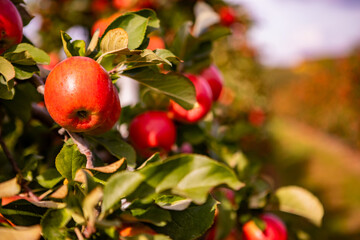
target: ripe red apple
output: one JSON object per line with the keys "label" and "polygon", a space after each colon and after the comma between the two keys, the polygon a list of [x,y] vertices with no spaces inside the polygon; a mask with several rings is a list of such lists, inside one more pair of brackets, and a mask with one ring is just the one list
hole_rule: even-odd
{"label": "ripe red apple", "polygon": [[23,25],[21,17],[18,11],[13,3],[9,0],[0,0],[0,55],[5,51],[12,46],[17,44],[22,41],[22,33]]}
{"label": "ripe red apple", "polygon": [[267,213],[260,216],[260,217],[264,222],[266,224],[264,232],[256,225],[256,223],[252,220],[246,223],[243,227],[243,240],[287,240],[287,230],[285,225],[281,219],[275,215]]}
{"label": "ripe red apple", "polygon": [[215,65],[211,65],[211,66],[207,68],[202,71],[201,76],[205,79],[206,79],[212,91],[213,99],[213,101],[217,101],[223,88],[224,81],[220,71]]}
{"label": "ripe red apple", "polygon": [[147,49],[154,50],[159,49],[163,49],[165,48],[165,44],[163,39],[161,37],[157,36],[153,35],[155,36],[151,36],[150,39]]}
{"label": "ripe red apple", "polygon": [[97,20],[94,24],[91,29],[91,34],[93,35],[98,28],[100,32],[99,37],[101,37],[105,31],[108,26],[117,18],[123,14],[121,12],[117,12],[108,17],[109,18],[104,18]]}
{"label": "ripe red apple", "polygon": [[191,80],[195,87],[196,95],[196,99],[197,101],[194,108],[187,110],[182,107],[178,104],[173,101],[170,101],[169,112],[172,117],[177,120],[182,122],[189,123],[195,123],[204,118],[206,114],[210,111],[212,104],[212,94],[211,89],[209,85],[204,78],[199,75],[186,74],[186,76]]}
{"label": "ripe red apple", "polygon": [[236,12],[232,7],[228,6],[224,6],[219,9],[220,20],[221,22],[224,26],[229,26],[233,24],[235,22],[236,18]]}
{"label": "ripe red apple", "polygon": [[160,153],[166,153],[170,151],[172,146],[176,140],[176,129],[174,124],[168,116],[166,112],[158,111],[148,111],[135,117],[132,121],[129,127],[129,137],[135,148],[143,157],[147,157],[151,156],[154,152],[160,151]]}
{"label": "ripe red apple", "polygon": [[44,96],[45,104],[52,118],[61,126],[73,132],[85,132],[89,134],[101,134],[111,129],[120,116],[121,110],[120,103],[117,91],[111,81],[109,75],[103,67],[91,58],[83,57],[70,57],[56,65],[54,69],[50,72],[45,84],[45,91]]}

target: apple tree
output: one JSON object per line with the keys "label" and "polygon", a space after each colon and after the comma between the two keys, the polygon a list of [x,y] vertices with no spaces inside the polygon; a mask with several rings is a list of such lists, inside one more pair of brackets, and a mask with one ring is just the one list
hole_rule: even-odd
{"label": "apple tree", "polygon": [[[259,174],[260,165],[251,162],[237,145],[238,128],[221,116],[224,82],[223,75],[214,62],[213,55],[215,43],[231,37],[231,25],[237,22],[235,9],[220,0],[207,3],[200,1],[114,1],[111,7],[108,1],[85,1],[69,0],[51,2],[70,11],[71,21],[59,11],[56,20],[64,19],[64,23],[56,24],[56,38],[43,51],[20,33],[13,33],[11,24],[2,26],[0,66],[0,122],[1,165],[0,172],[0,237],[11,239],[163,239],[185,240],[198,239],[247,239],[254,239],[254,234],[262,234],[263,239],[298,239],[295,226],[294,231],[273,214],[297,216],[319,226],[323,216],[323,206],[313,194],[298,186],[273,187],[270,182]],[[94,28],[90,42],[71,37],[65,30],[77,19],[90,30],[91,26],[86,18],[86,11],[93,11],[96,16],[112,7],[120,8],[120,13]],[[126,77],[139,84],[140,100],[135,105],[122,106],[117,94],[123,90],[116,83]],[[22,1],[2,0],[0,14],[11,23],[16,23],[4,9],[11,8],[23,18],[19,23],[28,24],[31,18]],[[51,66],[50,55],[57,43],[61,43],[66,59]],[[82,11],[72,7],[77,4],[86,4]],[[12,40],[14,34],[23,41]],[[55,37],[50,33],[43,39]]]}

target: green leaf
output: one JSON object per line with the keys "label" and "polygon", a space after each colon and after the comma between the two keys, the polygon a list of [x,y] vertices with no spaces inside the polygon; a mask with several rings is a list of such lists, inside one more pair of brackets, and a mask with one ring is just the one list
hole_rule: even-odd
{"label": "green leaf", "polygon": [[0,57],[0,74],[2,74],[6,81],[7,82],[15,77],[15,70],[12,64],[7,60],[3,57]]}
{"label": "green leaf", "polygon": [[166,49],[156,49],[155,52],[155,54],[159,57],[172,63],[177,64],[180,62],[180,59],[171,52],[170,50]]}
{"label": "green leaf", "polygon": [[285,186],[287,187],[282,187],[278,189],[275,193],[275,199],[272,200],[278,205],[279,210],[285,212],[295,214],[306,218],[317,226],[321,226],[322,219],[324,214],[324,209],[321,203],[318,198],[308,191],[307,190],[297,186]]}
{"label": "green leaf", "polygon": [[168,223],[165,227],[160,228],[158,227],[153,227],[157,232],[162,233],[169,236],[174,240],[188,240],[197,239],[205,233],[207,229],[209,229],[213,223],[213,221],[215,214],[216,201],[211,198],[209,198],[204,205],[196,206],[194,205],[190,207],[183,211],[170,211],[171,215],[172,221]]}
{"label": "green leaf", "polygon": [[[11,62],[16,61],[14,63],[26,65],[43,64],[49,64],[50,62],[50,58],[48,54],[42,50],[33,46],[33,45],[26,43],[20,43],[7,51],[4,56],[6,58]],[[20,58],[23,57],[23,59]],[[33,62],[33,64],[30,63]]]}
{"label": "green leaf", "polygon": [[55,164],[56,168],[61,175],[69,180],[73,180],[75,177],[76,171],[81,168],[85,166],[86,162],[86,157],[79,151],[77,146],[76,144],[72,144],[68,142],[65,143],[60,152],[57,156],[55,160]]}
{"label": "green leaf", "polygon": [[[148,25],[148,29],[149,27],[151,28],[150,31],[152,31],[156,29],[160,28],[160,23],[159,19],[158,19],[155,11],[150,9],[143,9],[133,13],[142,16],[149,19]],[[149,30],[148,31],[149,33]]]}
{"label": "green leaf", "polygon": [[155,199],[155,203],[162,208],[169,210],[173,210],[180,211],[185,210],[191,203],[191,199],[188,199],[183,197],[171,195],[162,195]]}
{"label": "green leaf", "polygon": [[4,227],[0,227],[0,235],[2,239],[9,239],[18,240],[23,239],[32,240],[36,240],[40,239],[41,235],[41,229],[40,225],[36,225],[32,226],[26,227],[21,227],[19,226],[15,228]]}
{"label": "green leaf", "polygon": [[38,224],[40,220],[43,216],[47,209],[43,207],[39,207],[35,205],[34,204],[22,199],[15,201],[8,204],[6,206],[2,206],[0,209],[0,213],[15,224],[15,225],[28,226],[35,224]]}
{"label": "green leaf", "polygon": [[24,51],[20,52],[10,52],[5,54],[5,56],[11,63],[16,64],[29,66],[37,64],[36,63],[36,62],[32,57],[28,51]]}
{"label": "green leaf", "polygon": [[70,211],[65,208],[64,209],[52,210],[54,209],[49,209],[41,220],[41,222],[42,232],[45,239],[50,240],[60,240],[64,239],[65,240],[67,236],[67,232],[66,225],[71,219],[71,215]]}
{"label": "green leaf", "polygon": [[4,77],[1,74],[0,79],[0,97],[1,99],[10,100],[14,98],[15,92],[14,88],[9,89],[8,86],[8,85]]}
{"label": "green leaf", "polygon": [[231,34],[231,30],[229,28],[221,26],[217,26],[210,29],[206,32],[199,36],[199,41],[203,42],[208,41],[214,41],[222,37],[224,37]]}
{"label": "green leaf", "polygon": [[123,198],[135,191],[139,185],[143,182],[144,178],[145,177],[137,172],[123,171],[113,175],[108,181],[104,188],[104,196],[103,200],[102,211],[104,212],[108,210],[116,204]]}
{"label": "green leaf", "polygon": [[149,19],[141,16],[131,12],[123,15],[119,17],[109,25],[105,31],[103,36],[106,36],[107,32],[111,30],[116,28],[120,28],[124,29],[127,33],[129,42],[128,47],[130,49],[135,49],[139,47],[143,41],[145,37],[146,30],[149,22]]}
{"label": "green leaf", "polygon": [[125,63],[129,65],[128,69],[132,69],[146,66],[153,65],[162,64],[160,63],[166,64],[171,66],[172,65],[171,62],[158,56],[157,54],[152,51],[148,49],[144,49],[143,52],[138,55],[134,55],[130,57],[127,58]]}
{"label": "green leaf", "polygon": [[146,183],[150,186],[154,188],[157,193],[167,190],[171,190],[172,193],[191,199],[197,204],[203,204],[207,199],[209,191],[216,186],[224,184],[228,185],[232,189],[237,190],[244,186],[244,184],[238,180],[234,172],[228,167],[205,156],[192,154],[182,154],[171,157],[164,162],[150,164],[138,171],[146,177]]}
{"label": "green leaf", "polygon": [[86,136],[90,139],[95,141],[105,147],[111,154],[119,159],[124,158],[126,158],[128,165],[132,167],[135,167],[136,163],[136,153],[132,146],[122,140],[122,138],[119,133],[118,133],[114,131],[110,131],[98,136]]}
{"label": "green leaf", "polygon": [[50,189],[51,188],[52,188],[63,179],[62,175],[54,168],[49,168],[39,175],[36,178],[38,182],[42,187]]}
{"label": "green leaf", "polygon": [[10,113],[20,118],[23,122],[27,122],[30,120],[31,116],[31,103],[38,99],[38,97],[37,99],[38,94],[35,89],[35,88],[32,87],[30,83],[27,82],[22,84],[18,84],[15,88],[16,90],[14,98],[10,101],[3,101],[3,104],[8,111]]}
{"label": "green leaf", "polygon": [[85,41],[81,40],[76,40],[72,42],[73,47],[78,57],[79,56],[85,56],[86,46],[86,45]]}
{"label": "green leaf", "polygon": [[135,209],[131,209],[131,212],[132,216],[143,222],[147,222],[160,227],[166,225],[168,221],[169,223],[171,220],[171,216],[169,212],[169,211],[160,208],[155,206],[152,206],[146,209],[139,209],[141,208]]}
{"label": "green leaf", "polygon": [[109,52],[116,50],[120,50],[123,49],[128,48],[128,43],[129,41],[128,36],[125,30],[121,28],[114,28],[116,29],[109,30],[106,34],[102,39],[100,45],[100,50],[101,50],[103,54]]}
{"label": "green leaf", "polygon": [[71,43],[72,38],[66,33],[63,31],[61,31],[61,37],[64,50],[65,53],[67,57],[71,57],[73,56],[73,52],[72,54],[73,49]]}
{"label": "green leaf", "polygon": [[186,109],[191,109],[196,102],[196,98],[194,85],[192,83],[189,79],[182,75],[174,73],[162,74],[155,70],[148,68],[142,69],[144,70],[128,71],[124,72],[123,74],[154,90],[159,91],[167,96],[179,104]]}
{"label": "green leaf", "polygon": [[40,71],[37,65],[16,65],[15,63],[14,67],[16,76],[16,79],[23,80],[31,78],[33,75],[34,74],[39,72]]}
{"label": "green leaf", "polygon": [[20,191],[21,190],[21,186],[19,185],[17,177],[16,177],[14,178],[13,178],[4,182],[0,183],[0,198],[7,197],[11,197],[17,195]]}
{"label": "green leaf", "polygon": [[85,56],[86,50],[86,45],[84,41],[82,40],[76,40],[72,42],[71,43],[72,38],[66,33],[63,31],[61,31],[61,37],[64,50],[65,53],[67,57],[78,56]]}

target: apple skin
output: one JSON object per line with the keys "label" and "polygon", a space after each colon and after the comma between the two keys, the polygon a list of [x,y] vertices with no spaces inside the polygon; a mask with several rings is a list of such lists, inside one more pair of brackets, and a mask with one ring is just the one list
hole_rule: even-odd
{"label": "apple skin", "polygon": [[222,75],[220,71],[215,65],[211,65],[211,66],[207,68],[202,71],[201,75],[208,83],[212,91],[213,98],[213,101],[217,101],[220,95],[223,88],[224,82]]}
{"label": "apple skin", "polygon": [[22,32],[23,26],[22,20],[20,15],[14,4],[9,0],[0,0],[0,55],[8,49],[8,48],[21,42],[23,36]]}
{"label": "apple skin", "polygon": [[196,99],[197,101],[194,108],[187,110],[182,107],[178,104],[171,100],[170,102],[169,111],[170,116],[179,121],[190,124],[195,123],[199,121],[206,116],[207,113],[211,110],[212,104],[212,94],[211,89],[209,85],[205,79],[199,75],[187,74],[185,75],[191,80],[195,87],[196,95]]}
{"label": "apple skin", "polygon": [[89,134],[100,134],[110,130],[120,116],[121,108],[117,91],[111,81],[109,75],[103,67],[91,58],[77,56],[68,58],[56,65],[49,75],[45,83],[45,90],[44,95],[45,105],[51,117],[61,126],[70,131],[77,132],[85,132]]}
{"label": "apple skin", "polygon": [[243,240],[286,240],[288,239],[286,226],[285,225],[281,219],[275,215],[273,214],[267,213],[260,216],[260,218],[265,222],[266,226],[264,231],[263,231],[257,226],[253,220],[250,221],[243,225]]}
{"label": "apple skin", "polygon": [[102,18],[96,21],[93,25],[91,29],[91,35],[93,35],[98,28],[99,30],[99,37],[101,37],[104,33],[107,28],[114,20],[122,15],[122,13],[121,12],[117,12],[113,14],[110,17],[106,18]]}
{"label": "apple skin", "polygon": [[153,154],[159,150],[162,155],[170,151],[172,146],[176,140],[176,128],[174,123],[168,116],[166,112],[158,111],[147,111],[135,117],[130,124],[129,129],[129,137],[135,148],[141,156],[145,157],[149,157]]}
{"label": "apple skin", "polygon": [[236,20],[236,12],[232,7],[226,6],[224,6],[219,9],[219,12],[221,24],[228,27],[232,25]]}

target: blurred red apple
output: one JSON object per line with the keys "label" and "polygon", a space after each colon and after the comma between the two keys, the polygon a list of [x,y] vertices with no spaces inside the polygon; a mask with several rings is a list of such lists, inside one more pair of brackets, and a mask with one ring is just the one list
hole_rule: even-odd
{"label": "blurred red apple", "polygon": [[23,33],[22,35],[23,25],[22,20],[20,15],[17,9],[13,3],[9,0],[0,0],[0,54],[6,51],[10,47],[19,43],[22,41]]}
{"label": "blurred red apple", "polygon": [[201,75],[208,83],[212,91],[213,101],[217,101],[223,88],[224,81],[220,71],[215,65],[211,65],[211,66],[207,68],[202,71]]}
{"label": "blurred red apple", "polygon": [[158,151],[163,154],[169,152],[172,146],[176,140],[176,129],[174,124],[168,116],[166,112],[158,111],[148,111],[135,117],[132,121],[129,127],[129,137],[135,148],[143,157],[148,157]]}
{"label": "blurred red apple", "polygon": [[195,87],[196,95],[196,103],[193,109],[187,110],[182,107],[178,104],[171,100],[170,103],[169,110],[170,116],[179,121],[187,123],[195,123],[199,121],[206,116],[207,113],[211,110],[212,102],[212,94],[211,89],[209,85],[204,78],[199,75],[186,74],[186,76],[191,80]]}
{"label": "blurred red apple", "polygon": [[236,18],[236,12],[232,7],[228,6],[222,6],[219,11],[220,19],[221,23],[225,26],[229,26],[233,24],[235,22]]}
{"label": "blurred red apple", "polygon": [[161,37],[157,36],[153,35],[155,36],[151,36],[150,39],[147,49],[154,50],[159,49],[163,49],[165,48],[165,44],[163,39]]}
{"label": "blurred red apple", "polygon": [[273,214],[266,213],[266,214],[261,215],[260,218],[264,221],[265,225],[265,228],[263,232],[256,224],[253,220],[250,221],[246,223],[243,227],[243,240],[287,240],[287,232],[286,227],[282,220],[280,218]]}

